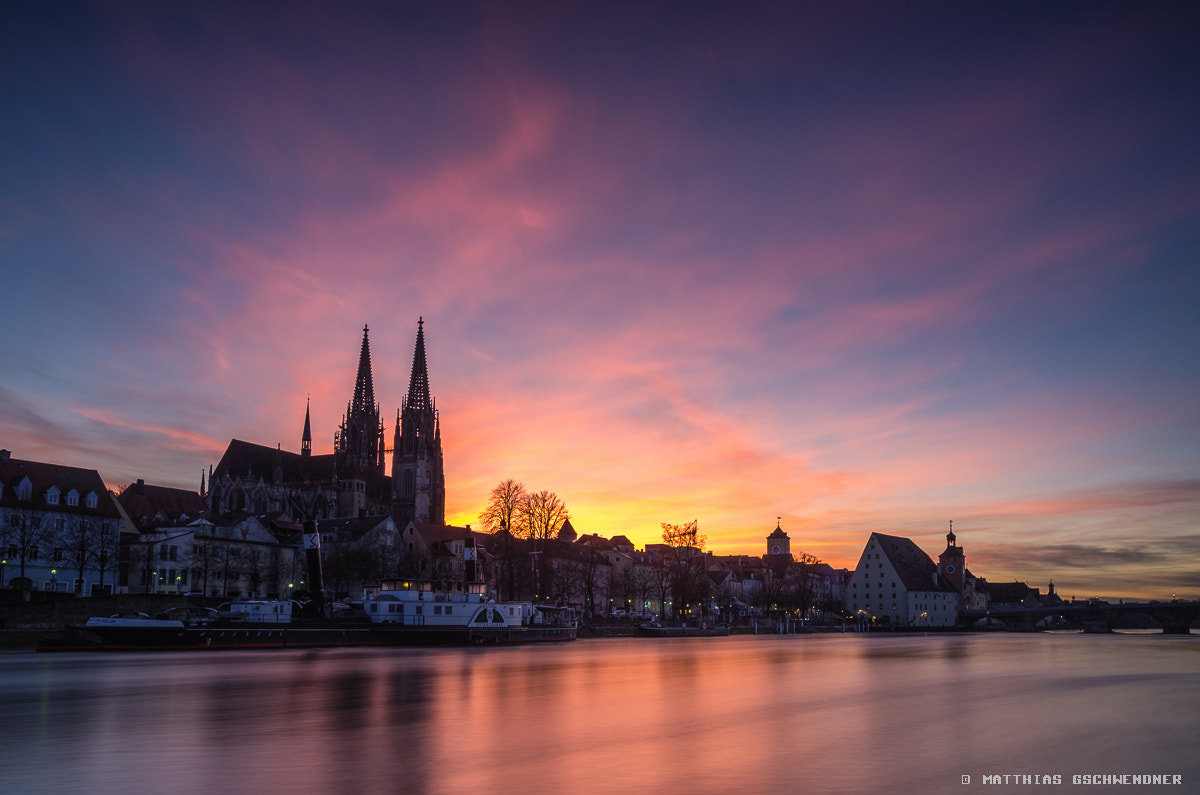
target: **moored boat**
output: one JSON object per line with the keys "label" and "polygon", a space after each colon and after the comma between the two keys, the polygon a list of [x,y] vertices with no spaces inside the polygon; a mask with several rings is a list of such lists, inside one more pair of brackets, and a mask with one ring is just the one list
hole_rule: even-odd
{"label": "moored boat", "polygon": [[372,623],[375,642],[386,645],[423,644],[476,644],[519,643],[574,640],[577,636],[577,622],[572,610],[539,605],[529,602],[498,602],[487,597],[484,582],[457,583],[453,588],[439,586],[434,581],[409,578],[383,580],[378,588],[371,589],[362,604],[363,611]]}
{"label": "moored boat", "polygon": [[248,600],[229,603],[221,610],[206,608],[169,610],[152,618],[143,614],[90,618],[84,625],[68,627],[64,637],[49,639],[38,646],[39,651],[104,650],[160,650],[258,648],[293,648],[368,645],[373,641],[370,626],[364,621],[293,618],[293,601]]}

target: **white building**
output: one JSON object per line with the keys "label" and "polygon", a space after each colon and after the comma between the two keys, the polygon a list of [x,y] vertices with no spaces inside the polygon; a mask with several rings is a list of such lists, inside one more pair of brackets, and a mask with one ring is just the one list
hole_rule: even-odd
{"label": "white building", "polygon": [[939,566],[910,539],[873,532],[846,587],[844,604],[849,612],[866,624],[901,628],[950,627],[956,624],[961,596],[961,590],[955,587],[954,575],[965,569],[961,554],[955,557],[954,571],[939,573]]}
{"label": "white building", "polygon": [[118,542],[122,520],[113,500],[97,471],[60,465],[13,458],[8,450],[0,450],[0,581],[6,587],[28,590],[71,592],[85,596],[109,593],[116,577]]}

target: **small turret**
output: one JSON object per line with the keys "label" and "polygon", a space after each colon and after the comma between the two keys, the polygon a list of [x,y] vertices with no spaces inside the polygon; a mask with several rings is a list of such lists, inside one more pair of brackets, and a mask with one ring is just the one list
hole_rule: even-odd
{"label": "small turret", "polygon": [[306,458],[311,457],[311,446],[312,440],[310,420],[310,399],[306,399],[306,411],[302,437],[301,452],[301,456]]}

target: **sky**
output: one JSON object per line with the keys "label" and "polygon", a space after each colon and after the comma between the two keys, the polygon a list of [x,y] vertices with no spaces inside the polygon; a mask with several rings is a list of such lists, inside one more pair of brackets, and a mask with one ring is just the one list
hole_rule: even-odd
{"label": "sky", "polygon": [[418,319],[423,317],[431,388],[441,414],[449,523],[476,523],[491,489],[507,477],[562,497],[578,532],[659,542],[662,523],[697,522],[715,554],[760,554],[778,521],[797,550],[852,568],[872,531],[909,536],[936,558],[951,520],[972,572],[995,582],[1018,580],[1068,596],[1200,597],[1200,98],[1199,6],[1191,3],[197,3],[7,3],[0,14],[0,444],[15,457],[93,468],[115,489],[135,480],[195,490],[233,437],[298,452],[308,398],[316,453],[328,453],[352,391],[364,325],[369,326],[376,396],[390,428],[408,384]]}

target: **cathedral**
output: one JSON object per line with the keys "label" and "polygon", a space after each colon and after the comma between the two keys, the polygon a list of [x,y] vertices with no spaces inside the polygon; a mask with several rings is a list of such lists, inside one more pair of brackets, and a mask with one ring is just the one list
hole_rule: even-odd
{"label": "cathedral", "polygon": [[[444,524],[445,486],[439,417],[429,387],[422,318],[419,320],[408,393],[397,412],[392,451],[386,450],[386,433],[374,392],[368,328],[364,329],[354,390],[334,439],[333,453],[313,455],[310,413],[307,405],[299,453],[232,439],[218,465],[201,482],[201,493],[213,515],[236,511],[282,514],[288,521],[390,515],[401,528],[411,521]],[[385,472],[388,452],[392,456],[390,476]]]}

